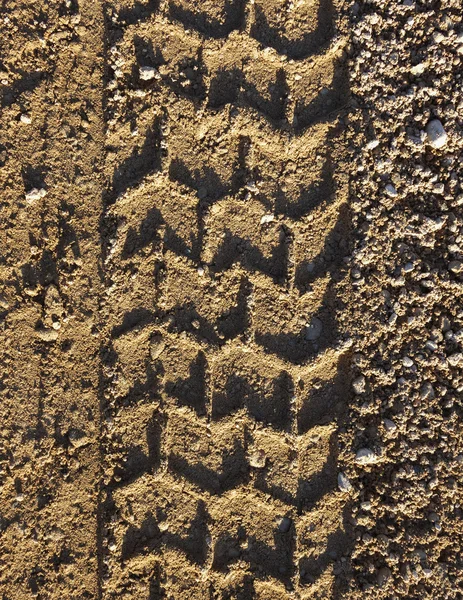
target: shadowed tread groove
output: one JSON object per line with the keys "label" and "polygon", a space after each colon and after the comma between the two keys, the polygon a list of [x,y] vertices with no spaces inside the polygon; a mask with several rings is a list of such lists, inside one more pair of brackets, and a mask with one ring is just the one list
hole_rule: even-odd
{"label": "shadowed tread groove", "polygon": [[1,106],[4,109],[9,107],[16,102],[21,95],[28,92],[33,92],[42,82],[47,80],[50,75],[46,72],[40,72],[25,73],[21,73],[21,75],[12,85],[8,86],[3,85],[0,89]]}
{"label": "shadowed tread groove", "polygon": [[[234,29],[239,29],[243,26],[245,9],[246,4],[245,0],[219,0],[216,13],[218,13],[216,17],[209,16],[207,13],[197,9],[197,3],[191,0],[183,0],[175,1],[171,0],[169,3],[169,17],[182,23],[186,29],[193,29],[208,37],[215,38],[226,38]],[[213,4],[209,1],[205,6]]]}
{"label": "shadowed tread groove", "polygon": [[254,419],[265,423],[279,430],[289,430],[291,423],[291,399],[293,392],[293,384],[292,379],[287,372],[283,371],[272,383],[273,390],[271,394],[265,396],[261,393],[259,385],[250,385],[246,378],[235,374],[228,377],[223,392],[216,393],[213,398],[212,416],[215,420],[222,418],[238,410],[244,406]]}
{"label": "shadowed tread groove", "polygon": [[[113,346],[107,360],[107,406],[113,442],[108,439],[109,470],[113,473],[112,502],[107,504],[108,549],[103,600],[125,592],[134,598],[228,599],[305,597],[315,582],[325,598],[339,598],[342,585],[333,572],[345,549],[347,526],[337,488],[336,423],[342,419],[346,377],[340,355],[337,286],[344,279],[343,260],[349,249],[344,180],[338,169],[342,152],[340,116],[348,91],[341,50],[334,43],[338,5],[328,0],[297,2],[226,0],[210,1],[172,0],[161,3],[128,2],[118,14],[123,26],[109,25],[108,33],[115,64],[129,91],[108,89],[113,123],[108,134],[113,149],[124,148],[119,161],[117,150],[108,163],[108,234],[106,267],[110,284],[107,309]],[[318,538],[316,552],[311,545],[311,533]]]}
{"label": "shadowed tread groove", "polygon": [[161,166],[161,155],[160,150],[161,130],[160,119],[157,119],[153,126],[148,129],[145,135],[142,148],[136,147],[131,156],[124,161],[115,169],[112,180],[112,200],[138,184],[149,174],[159,170]]}
{"label": "shadowed tread groove", "polygon": [[135,2],[131,8],[123,8],[119,13],[119,20],[125,25],[132,25],[144,20],[148,19],[151,15],[155,14],[159,7],[159,0],[147,0],[144,2]]}
{"label": "shadowed tread groove", "polygon": [[[277,23],[277,16],[271,24],[266,14],[265,4],[257,1],[254,6],[254,21],[251,27],[251,35],[261,43],[265,47],[270,46],[280,53],[285,55],[290,59],[300,60],[306,58],[315,53],[318,53],[327,48],[334,31],[333,23],[334,11],[332,0],[321,0],[318,4],[318,11],[315,29],[293,39],[282,31],[281,25]],[[269,6],[276,3],[270,2]],[[317,3],[311,3],[313,7]]]}
{"label": "shadowed tread groove", "polygon": [[211,494],[219,494],[245,483],[249,477],[249,467],[246,458],[245,449],[241,444],[239,440],[235,440],[233,449],[230,451],[227,450],[222,452],[222,467],[218,472],[212,469],[206,467],[200,463],[196,464],[189,464],[184,458],[171,454],[169,457],[169,468],[174,472],[179,474],[199,487],[206,490]]}

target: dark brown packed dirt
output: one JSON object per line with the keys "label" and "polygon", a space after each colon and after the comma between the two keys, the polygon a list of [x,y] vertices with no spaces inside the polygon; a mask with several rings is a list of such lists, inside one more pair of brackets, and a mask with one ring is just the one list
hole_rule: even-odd
{"label": "dark brown packed dirt", "polygon": [[0,599],[227,600],[461,598],[461,407],[463,234],[461,61],[463,57],[462,9],[455,0],[354,3],[326,0],[10,0],[0,4],[0,361]]}

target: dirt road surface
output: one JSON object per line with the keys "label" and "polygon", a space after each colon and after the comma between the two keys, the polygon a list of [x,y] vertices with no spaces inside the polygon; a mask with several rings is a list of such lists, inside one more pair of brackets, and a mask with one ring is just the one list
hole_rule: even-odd
{"label": "dirt road surface", "polygon": [[0,591],[2,600],[39,599],[225,600],[458,598],[461,593],[460,557],[461,409],[462,278],[461,103],[462,10],[455,1],[346,3],[340,0],[52,0],[48,2],[11,0],[0,7],[0,422]]}

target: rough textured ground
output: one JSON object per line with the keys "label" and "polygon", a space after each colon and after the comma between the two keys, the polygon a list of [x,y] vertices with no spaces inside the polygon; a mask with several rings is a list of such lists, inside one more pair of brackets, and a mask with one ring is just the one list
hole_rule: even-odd
{"label": "rough textured ground", "polygon": [[[0,376],[0,590],[2,599],[225,599],[456,598],[461,597],[461,411],[463,224],[461,212],[463,11],[457,0],[348,3],[325,0],[174,0],[55,0],[48,3],[11,0],[0,7]],[[438,119],[448,135],[435,140],[432,119]]]}
{"label": "rough textured ground", "polygon": [[[355,547],[353,554],[352,598],[460,598],[463,592],[462,567],[462,514],[461,505],[462,435],[463,245],[462,179],[463,137],[462,67],[463,55],[463,12],[461,2],[446,0],[442,2],[374,2],[355,7],[352,42],[351,83],[354,105],[351,115],[352,146],[356,159],[350,195],[356,243],[350,270],[354,288],[352,317],[354,397],[351,402],[341,456],[354,489]],[[436,141],[428,124],[438,120],[447,134]],[[370,450],[368,459],[358,457],[357,451]]]}

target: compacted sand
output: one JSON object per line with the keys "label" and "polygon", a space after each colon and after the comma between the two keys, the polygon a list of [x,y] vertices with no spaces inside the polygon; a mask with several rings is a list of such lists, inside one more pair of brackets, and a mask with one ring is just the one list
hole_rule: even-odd
{"label": "compacted sand", "polygon": [[463,305],[463,95],[463,10],[459,0],[349,3],[339,0],[107,0],[7,1],[0,6],[0,593],[1,600],[40,599],[226,600],[460,598],[463,591],[461,544]]}

